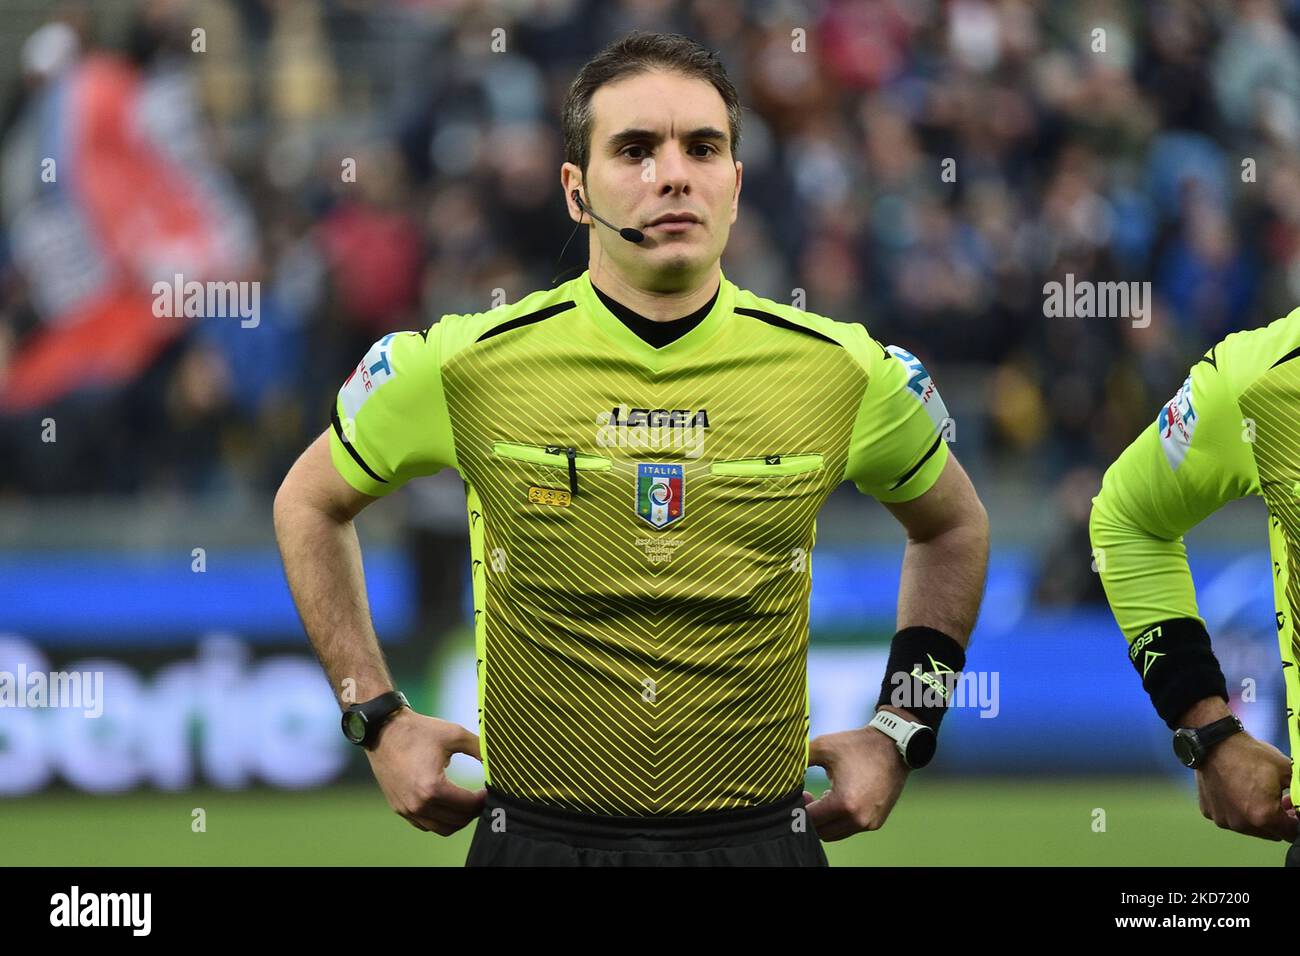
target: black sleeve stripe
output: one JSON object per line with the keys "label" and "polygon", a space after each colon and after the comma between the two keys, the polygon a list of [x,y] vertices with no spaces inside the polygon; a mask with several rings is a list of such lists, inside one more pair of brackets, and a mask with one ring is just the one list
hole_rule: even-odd
{"label": "black sleeve stripe", "polygon": [[1270,370],[1277,367],[1285,362],[1300,356],[1300,347],[1298,347],[1277,360],[1270,368]]}
{"label": "black sleeve stripe", "polygon": [[842,347],[840,342],[812,329],[802,326],[776,315],[755,309],[737,307],[733,309],[737,313],[752,317],[771,325],[807,335],[834,345]]}
{"label": "black sleeve stripe", "polygon": [[476,344],[496,335],[546,319],[575,307],[576,303],[570,300],[558,303],[532,313],[514,318],[492,328],[485,332],[476,339]]}
{"label": "black sleeve stripe", "polygon": [[918,462],[892,486],[889,490],[895,490],[911,478],[937,450],[944,439],[940,436]]}
{"label": "black sleeve stripe", "polygon": [[373,479],[381,483],[389,483],[371,469],[359,454],[351,442],[345,437],[337,411],[337,404],[331,410],[331,423],[341,442],[358,465]]}

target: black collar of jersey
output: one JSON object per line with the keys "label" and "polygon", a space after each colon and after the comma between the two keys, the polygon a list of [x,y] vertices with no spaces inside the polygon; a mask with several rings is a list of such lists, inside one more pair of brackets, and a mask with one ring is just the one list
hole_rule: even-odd
{"label": "black collar of jersey", "polygon": [[592,288],[606,307],[635,334],[655,348],[663,347],[695,328],[711,311],[719,295],[720,285],[708,302],[689,315],[675,320],[665,321],[653,321],[608,296],[592,283]]}

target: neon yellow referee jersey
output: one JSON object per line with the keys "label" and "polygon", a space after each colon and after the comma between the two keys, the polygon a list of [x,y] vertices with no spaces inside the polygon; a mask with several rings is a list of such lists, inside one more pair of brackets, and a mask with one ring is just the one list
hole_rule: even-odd
{"label": "neon yellow referee jersey", "polygon": [[818,509],[844,479],[883,502],[909,501],[930,488],[947,462],[946,411],[929,375],[912,354],[878,344],[861,324],[832,320],[741,291],[723,276],[713,307],[696,327],[661,348],[647,344],[604,307],[586,274],[486,313],[446,315],[425,331],[393,333],[375,343],[339,391],[332,429],[331,457],[340,474],[359,492],[383,496],[413,477],[454,467],[465,480],[473,566],[480,739],[487,782],[504,793],[555,807],[602,814],[643,815],[704,812],[773,802],[802,786],[808,750],[807,653],[811,565]]}
{"label": "neon yellow referee jersey", "polygon": [[[1272,556],[1276,622],[1286,691],[1288,731],[1293,758],[1300,750],[1298,662],[1300,655],[1295,619],[1300,606],[1300,572],[1289,569],[1300,544],[1300,313],[1299,309],[1263,328],[1229,334],[1193,366],[1185,382],[1152,423],[1107,470],[1090,519],[1091,540],[1105,591],[1118,623],[1130,644],[1149,625],[1174,618],[1194,618],[1201,622],[1182,535],[1227,502],[1250,494],[1263,496],[1269,511],[1268,532]],[[1300,772],[1292,779],[1292,791],[1300,794]]]}

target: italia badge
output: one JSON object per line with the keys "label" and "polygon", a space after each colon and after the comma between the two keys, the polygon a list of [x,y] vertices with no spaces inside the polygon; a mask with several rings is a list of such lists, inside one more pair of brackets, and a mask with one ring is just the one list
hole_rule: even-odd
{"label": "italia badge", "polygon": [[683,466],[679,464],[655,464],[637,463],[636,503],[638,515],[658,530],[683,517],[684,507],[684,477]]}

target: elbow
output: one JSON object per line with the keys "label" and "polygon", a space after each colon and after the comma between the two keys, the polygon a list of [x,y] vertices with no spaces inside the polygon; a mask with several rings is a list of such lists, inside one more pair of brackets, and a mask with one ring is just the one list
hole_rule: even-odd
{"label": "elbow", "polygon": [[277,541],[282,540],[287,521],[288,512],[291,495],[289,478],[287,475],[280,485],[275,495],[272,507],[273,527]]}
{"label": "elbow", "polygon": [[988,513],[980,498],[976,494],[973,499],[970,522],[987,544],[990,534],[990,522]]}
{"label": "elbow", "polygon": [[1106,522],[1104,509],[1102,501],[1102,495],[1098,494],[1092,500],[1088,518],[1088,534],[1090,546],[1095,557],[1097,550],[1102,546],[1106,531]]}
{"label": "elbow", "polygon": [[970,494],[965,497],[960,513],[959,527],[965,535],[983,547],[986,553],[989,547],[990,533],[990,522],[988,513],[979,496],[972,487]]}
{"label": "elbow", "polygon": [[977,496],[971,520],[972,532],[975,538],[981,559],[987,564],[990,551],[990,539],[991,533],[989,517],[987,511]]}
{"label": "elbow", "polygon": [[277,540],[281,539],[290,522],[295,506],[303,502],[303,497],[297,462],[286,474],[281,482],[273,500],[272,510],[273,524]]}
{"label": "elbow", "polygon": [[1104,585],[1109,581],[1107,563],[1108,551],[1117,556],[1129,545],[1140,538],[1150,537],[1124,518],[1124,514],[1113,507],[1113,501],[1105,496],[1104,486],[1103,492],[1094,497],[1088,519],[1088,536],[1092,571],[1099,575]]}
{"label": "elbow", "polygon": [[930,530],[926,535],[909,534],[909,540],[916,544],[925,544],[942,540],[948,548],[961,547],[973,556],[977,554],[987,557],[990,547],[990,522],[988,513],[977,495],[971,495],[944,525]]}

